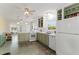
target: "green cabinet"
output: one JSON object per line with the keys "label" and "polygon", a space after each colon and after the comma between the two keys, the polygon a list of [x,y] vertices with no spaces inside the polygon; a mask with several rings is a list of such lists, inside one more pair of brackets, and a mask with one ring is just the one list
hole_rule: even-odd
{"label": "green cabinet", "polygon": [[48,36],[47,34],[43,34],[43,43],[48,46],[49,45],[49,41]]}
{"label": "green cabinet", "polygon": [[62,20],[62,9],[61,9],[57,11],[57,18],[58,20]]}
{"label": "green cabinet", "polygon": [[5,42],[6,40],[4,36],[2,35],[0,35],[0,46],[2,46]]}
{"label": "green cabinet", "polygon": [[79,12],[79,4],[76,9],[77,12]]}
{"label": "green cabinet", "polygon": [[79,14],[79,3],[75,3],[77,4],[74,4],[64,8],[64,18],[66,18],[64,19],[73,17],[77,16],[78,12]]}
{"label": "green cabinet", "polygon": [[20,42],[24,41],[28,41],[29,39],[29,33],[18,33],[18,41]]}
{"label": "green cabinet", "polygon": [[76,8],[74,7],[70,10],[72,10],[72,14],[75,13],[76,13]]}
{"label": "green cabinet", "polygon": [[37,40],[44,44],[44,45],[48,46],[49,44],[49,42],[48,35],[44,33],[37,33]]}

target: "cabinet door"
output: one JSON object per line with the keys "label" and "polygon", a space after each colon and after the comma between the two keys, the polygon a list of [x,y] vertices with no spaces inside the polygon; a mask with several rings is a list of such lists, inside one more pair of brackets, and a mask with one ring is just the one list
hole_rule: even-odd
{"label": "cabinet door", "polygon": [[42,35],[43,34],[39,33],[39,41],[42,42]]}
{"label": "cabinet door", "polygon": [[76,11],[79,12],[79,4],[76,8]]}
{"label": "cabinet door", "polygon": [[49,46],[47,45],[49,45],[48,36],[48,35],[42,33],[38,33],[38,40],[45,45]]}
{"label": "cabinet door", "polygon": [[0,46],[4,44],[5,40],[6,41],[4,36],[2,35],[0,35]]}
{"label": "cabinet door", "polygon": [[56,50],[56,40],[55,36],[49,36],[49,47],[54,50]]}
{"label": "cabinet door", "polygon": [[42,34],[41,39],[42,37],[42,43],[46,45],[45,42],[45,36],[44,35],[46,34]]}
{"label": "cabinet door", "polygon": [[41,19],[41,27],[43,27],[43,19]]}
{"label": "cabinet door", "polygon": [[58,20],[62,20],[62,9],[61,9],[57,11],[57,16]]}
{"label": "cabinet door", "polygon": [[38,19],[38,27],[40,27],[40,19]]}
{"label": "cabinet door", "polygon": [[18,33],[18,37],[19,41],[28,41],[29,39],[29,33]]}
{"label": "cabinet door", "polygon": [[40,41],[40,33],[37,33],[37,40]]}
{"label": "cabinet door", "polygon": [[48,46],[49,44],[48,35],[46,34],[43,35],[44,39],[43,37],[44,43],[44,44]]}
{"label": "cabinet door", "polygon": [[0,47],[1,45],[1,34],[0,36]]}
{"label": "cabinet door", "polygon": [[43,39],[42,41],[42,35],[43,34],[39,33],[39,40],[42,44]]}

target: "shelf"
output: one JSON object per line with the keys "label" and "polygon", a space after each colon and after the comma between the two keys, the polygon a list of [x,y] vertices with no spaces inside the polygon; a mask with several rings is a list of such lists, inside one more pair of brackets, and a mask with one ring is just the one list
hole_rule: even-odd
{"label": "shelf", "polygon": [[77,4],[74,4],[65,8],[64,9],[64,16],[65,20],[67,18],[71,18],[72,17],[79,16],[76,14],[79,14],[79,3],[75,3]]}
{"label": "shelf", "polygon": [[62,20],[62,9],[61,9],[57,11],[57,16],[58,20]]}

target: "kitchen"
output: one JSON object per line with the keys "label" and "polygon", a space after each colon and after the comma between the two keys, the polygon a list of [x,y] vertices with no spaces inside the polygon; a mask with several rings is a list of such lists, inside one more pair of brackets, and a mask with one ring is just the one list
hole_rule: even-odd
{"label": "kitchen", "polygon": [[[9,54],[13,55],[18,54],[16,55],[23,54],[27,54],[25,55],[32,54],[45,54],[49,55],[50,54],[54,54],[52,53],[56,54],[55,49],[56,51],[56,41],[55,43],[56,39],[55,41],[56,29],[56,16],[57,18],[56,10],[54,10],[50,7],[56,5],[56,4],[34,4],[28,3],[24,4],[20,3],[22,4],[13,3],[15,4],[10,4],[2,3],[4,4],[0,4],[0,7],[3,9],[0,9],[1,13],[0,11],[1,18],[0,16],[1,20],[0,18],[0,54]],[[28,48],[29,49],[28,50],[26,48],[27,48],[27,47],[26,46],[29,45],[37,44],[36,45],[38,44],[44,47],[36,46],[36,48],[39,47],[41,48],[38,48],[37,53],[35,50],[37,49],[32,48],[31,46],[30,48],[34,49],[35,53],[34,51],[34,53],[28,52],[30,49]],[[19,47],[21,44],[23,48],[25,45],[25,48],[21,50],[21,51],[18,50],[22,48],[19,48]],[[42,49],[43,50],[45,50],[45,53],[42,53]],[[43,7],[47,5],[49,7]],[[22,50],[24,50],[25,49],[27,50],[26,51],[26,52]],[[5,12],[5,9],[9,9],[7,10]],[[57,4],[60,5],[60,6],[63,4]],[[56,7],[53,8],[55,9],[58,7],[54,8]],[[40,52],[41,50],[41,53],[38,52]],[[29,10],[29,14],[28,12]],[[42,5],[44,6],[41,6]],[[37,42],[39,43],[36,43]]]}
{"label": "kitchen", "polygon": [[[37,4],[29,3],[11,3],[13,4],[6,3],[2,3],[4,4],[0,4],[0,17],[1,15],[0,20],[0,54],[3,55],[54,55],[59,54],[57,55],[64,54],[64,52],[61,51],[64,51],[66,51],[65,53],[66,53],[70,50],[67,51],[64,48],[64,50],[63,49],[64,44],[60,38],[62,38],[61,32],[63,31],[64,33],[64,29],[66,29],[69,24],[71,29],[71,25],[69,22],[67,26],[65,25],[64,20],[61,19],[64,19],[63,15],[64,9],[63,9],[64,7],[72,5],[72,3],[45,3],[47,4],[41,3],[35,3]],[[71,16],[66,15],[65,18],[69,17]],[[69,21],[72,23],[73,23],[74,19],[73,21]],[[66,48],[66,46],[64,47],[65,48]],[[64,40],[63,42],[65,42]],[[48,7],[45,7],[46,6]],[[64,27],[65,26],[67,27]],[[64,38],[65,40],[65,37]]]}

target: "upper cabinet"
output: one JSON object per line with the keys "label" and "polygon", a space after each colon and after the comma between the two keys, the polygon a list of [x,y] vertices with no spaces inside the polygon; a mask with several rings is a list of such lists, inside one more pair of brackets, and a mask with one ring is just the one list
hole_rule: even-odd
{"label": "upper cabinet", "polygon": [[57,11],[57,18],[58,20],[62,20],[62,9],[61,9]]}
{"label": "upper cabinet", "polygon": [[43,27],[43,17],[42,17],[38,19],[38,25],[39,27]]}
{"label": "upper cabinet", "polygon": [[40,27],[40,19],[38,19],[38,27]]}
{"label": "upper cabinet", "polygon": [[79,12],[79,3],[75,3],[77,4],[74,4],[64,8],[64,19],[73,17],[78,16]]}

